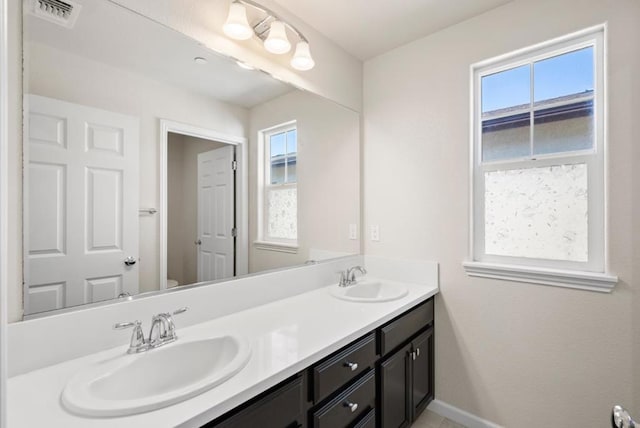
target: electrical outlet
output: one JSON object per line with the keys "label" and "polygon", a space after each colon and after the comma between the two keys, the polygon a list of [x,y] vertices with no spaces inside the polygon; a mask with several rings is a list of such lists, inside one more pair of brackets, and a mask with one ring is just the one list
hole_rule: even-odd
{"label": "electrical outlet", "polygon": [[372,225],[370,229],[371,235],[371,241],[380,241],[379,226],[380,225]]}
{"label": "electrical outlet", "polygon": [[357,234],[358,236],[357,228],[357,224],[349,224],[349,239],[353,240],[357,240],[358,239]]}

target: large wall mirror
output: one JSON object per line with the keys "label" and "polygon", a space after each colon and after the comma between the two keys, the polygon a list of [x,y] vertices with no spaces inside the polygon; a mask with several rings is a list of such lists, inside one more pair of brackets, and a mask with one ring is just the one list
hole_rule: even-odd
{"label": "large wall mirror", "polygon": [[91,0],[67,17],[50,17],[25,11],[23,24],[24,78],[24,314],[28,316],[92,303],[127,299],[131,296],[246,275],[359,252],[359,116],[355,112],[313,94],[295,88],[260,71],[241,68],[236,62],[212,52],[192,39],[106,0]]}

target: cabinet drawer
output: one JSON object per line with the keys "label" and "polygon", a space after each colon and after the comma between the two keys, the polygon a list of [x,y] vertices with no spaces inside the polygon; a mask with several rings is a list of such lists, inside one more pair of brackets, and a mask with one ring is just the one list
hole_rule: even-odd
{"label": "cabinet drawer", "polygon": [[396,348],[420,330],[433,321],[433,297],[424,303],[401,316],[380,329],[380,343],[381,355],[384,355]]}
{"label": "cabinet drawer", "polygon": [[341,394],[319,409],[314,412],[312,418],[313,428],[339,428],[348,426],[375,407],[375,370],[372,369],[355,383]]}
{"label": "cabinet drawer", "polygon": [[280,428],[293,426],[297,426],[304,420],[303,409],[303,383],[301,376],[284,385],[270,392],[245,408],[239,411],[232,416],[221,421],[216,420],[205,425],[204,428],[210,427],[225,428],[252,428],[256,427],[267,428]]}
{"label": "cabinet drawer", "polygon": [[353,428],[376,428],[375,424],[376,422],[376,414],[375,409],[372,409],[369,413],[364,416],[361,420],[356,423]]}
{"label": "cabinet drawer", "polygon": [[369,334],[344,350],[313,368],[313,400],[317,403],[339,388],[365,371],[369,368],[373,368],[376,358],[375,334]]}

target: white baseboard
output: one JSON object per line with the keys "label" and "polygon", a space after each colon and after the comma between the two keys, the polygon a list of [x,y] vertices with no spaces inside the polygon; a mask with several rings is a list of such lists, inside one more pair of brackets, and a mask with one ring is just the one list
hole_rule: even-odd
{"label": "white baseboard", "polygon": [[435,399],[428,405],[427,409],[468,428],[502,428],[501,426],[486,420],[442,401]]}

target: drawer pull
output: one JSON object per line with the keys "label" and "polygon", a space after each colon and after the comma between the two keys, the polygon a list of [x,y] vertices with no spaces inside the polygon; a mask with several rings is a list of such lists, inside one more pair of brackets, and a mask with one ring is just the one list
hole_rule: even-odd
{"label": "drawer pull", "polygon": [[345,362],[344,367],[347,367],[351,369],[351,371],[354,371],[358,369],[358,364],[353,362]]}
{"label": "drawer pull", "polygon": [[344,407],[348,407],[351,411],[351,412],[355,412],[357,410],[358,406],[358,404],[356,403],[354,403],[347,401],[345,402],[344,403]]}
{"label": "drawer pull", "polygon": [[420,355],[420,348],[416,348],[416,356],[419,357]]}

